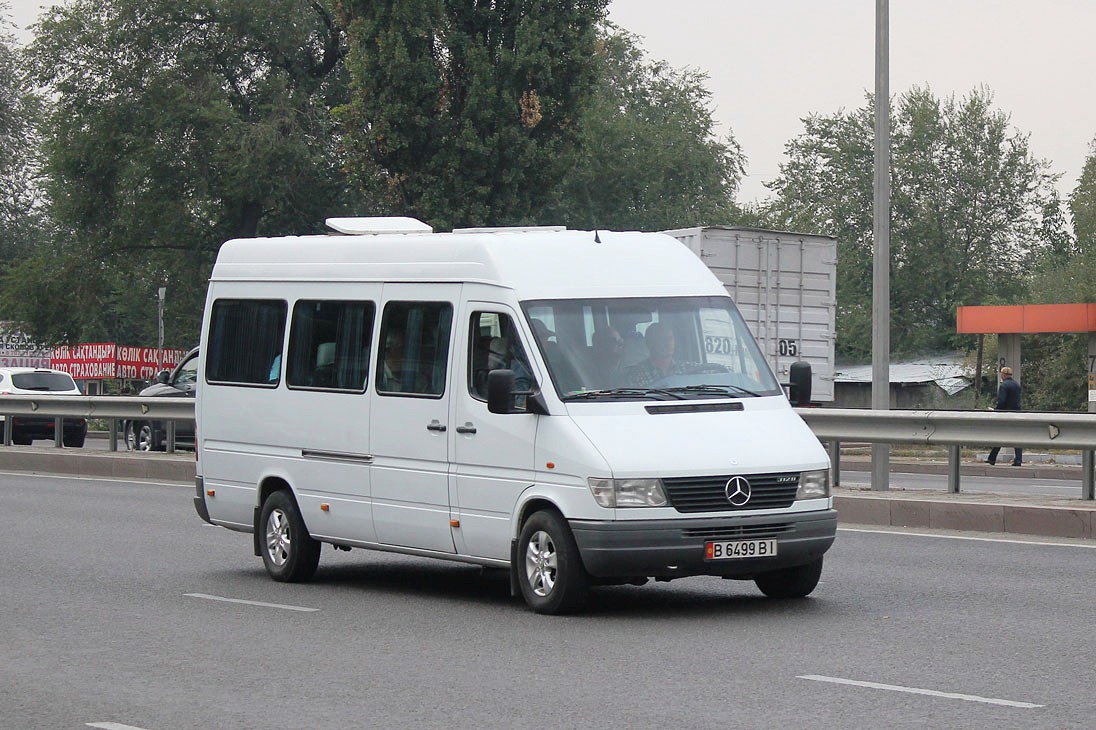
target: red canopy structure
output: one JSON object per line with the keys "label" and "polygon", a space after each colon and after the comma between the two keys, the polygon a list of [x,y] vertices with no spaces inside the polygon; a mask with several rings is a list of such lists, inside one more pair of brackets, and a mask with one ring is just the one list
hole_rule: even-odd
{"label": "red canopy structure", "polygon": [[961,306],[957,308],[957,332],[961,334],[1019,334],[1096,332],[1096,303],[1078,304],[1056,304],[988,306]]}
{"label": "red canopy structure", "polygon": [[1088,333],[1088,363],[1077,363],[1078,370],[1087,369],[1088,375],[1090,412],[1096,404],[1096,303],[1077,303],[1073,304],[1039,304],[992,306],[961,306],[957,308],[957,332],[961,334],[998,334],[998,368],[1007,364],[1013,369],[1013,376],[1019,383],[1021,358],[1020,339],[1021,334],[1058,333]]}

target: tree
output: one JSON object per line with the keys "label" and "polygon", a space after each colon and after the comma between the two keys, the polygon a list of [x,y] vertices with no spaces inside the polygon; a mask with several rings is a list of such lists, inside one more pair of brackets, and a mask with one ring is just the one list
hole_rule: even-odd
{"label": "tree", "polygon": [[1096,256],[1096,138],[1090,145],[1088,154],[1076,187],[1072,193],[1069,201],[1077,247],[1077,253],[1089,257]]}
{"label": "tree", "polygon": [[[1067,254],[1071,244],[1047,162],[1032,157],[1026,136],[1010,128],[1008,116],[993,107],[989,90],[977,89],[961,99],[939,100],[926,89],[915,88],[899,97],[892,115],[891,327],[893,352],[907,354],[953,348],[963,342],[955,333],[955,312],[958,305],[1017,301],[1034,269],[1047,260]],[[778,194],[768,213],[782,226],[822,232],[838,237],[838,354],[861,359],[871,352],[871,317],[873,133],[873,107],[871,98],[863,109],[804,119],[805,133],[787,145],[788,159],[771,188]]]}
{"label": "tree", "polygon": [[[166,284],[169,292],[168,340],[184,347],[196,340],[207,276],[218,245],[227,238],[262,233],[312,232],[346,206],[345,181],[330,108],[345,101],[342,33],[323,3],[274,0],[257,5],[245,0],[76,0],[47,12],[28,51],[37,80],[55,100],[45,131],[45,152],[56,239],[5,281],[4,304],[30,323],[36,334],[53,339],[116,339],[125,343],[155,340],[155,289]],[[26,295],[66,286],[69,314],[45,316]],[[45,263],[72,276],[60,285]]]}
{"label": "tree", "polygon": [[[1047,258],[1031,283],[1029,301],[1043,304],[1096,302],[1096,141],[1094,141],[1069,202],[1076,239],[1074,245]],[[1089,388],[1086,376],[1088,350],[1087,335],[1079,333],[1049,334],[1026,337],[1023,344],[1025,365],[1023,374],[1025,390],[1025,407],[1035,410],[1052,410],[1083,411],[1087,409]]]}
{"label": "tree", "polygon": [[40,163],[36,154],[35,121],[41,112],[42,100],[33,91],[21,67],[19,50],[14,36],[5,30],[9,4],[0,1],[0,258],[6,265],[24,255],[39,237],[41,228],[41,191],[38,180]]}
{"label": "tree", "polygon": [[579,134],[575,119],[596,85],[596,27],[608,0],[383,0],[345,0],[340,7],[349,38],[347,63],[352,81],[352,100],[339,112],[348,140],[348,162],[356,183],[376,212],[416,216],[442,230],[462,226],[538,223]]}
{"label": "tree", "polygon": [[600,81],[596,92],[589,99],[580,117],[580,140],[558,192],[560,198],[546,219],[576,227],[653,230],[731,222],[737,215],[734,199],[743,170],[745,156],[731,135],[722,140],[716,138],[706,75],[693,69],[674,69],[664,62],[647,62],[637,36],[606,23],[597,56]]}

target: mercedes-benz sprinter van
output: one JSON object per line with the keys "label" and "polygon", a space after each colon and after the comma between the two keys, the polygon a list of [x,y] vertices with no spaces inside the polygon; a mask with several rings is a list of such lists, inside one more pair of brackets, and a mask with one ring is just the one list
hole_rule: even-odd
{"label": "mercedes-benz sprinter van", "polygon": [[514,589],[538,613],[561,613],[580,608],[591,586],[706,575],[751,580],[770,597],[803,597],[815,589],[836,528],[826,451],[794,410],[723,286],[694,254],[667,234],[550,229],[464,229],[442,234],[407,218],[330,219],[333,235],[232,240],[222,245],[211,277],[203,319],[197,401],[197,512],[210,523],[253,535],[254,550],[276,581],[304,581],[316,572],[321,546],[383,550],[507,569]]}

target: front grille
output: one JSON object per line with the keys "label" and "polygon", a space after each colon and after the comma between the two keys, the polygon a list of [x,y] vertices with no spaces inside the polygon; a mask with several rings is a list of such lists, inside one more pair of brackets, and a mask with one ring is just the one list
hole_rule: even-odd
{"label": "front grille", "polygon": [[794,530],[794,523],[767,523],[742,526],[696,528],[689,528],[682,530],[683,537],[689,539],[700,539],[706,541],[718,541],[740,539],[775,539],[780,535]]}
{"label": "front grille", "polygon": [[[793,504],[798,487],[799,476],[797,472],[786,473],[663,478],[663,483],[670,503],[678,512],[687,513],[721,511],[752,510],[786,508]],[[745,505],[738,508],[729,502],[726,495],[726,484],[733,476],[745,476],[751,487],[751,497]]]}

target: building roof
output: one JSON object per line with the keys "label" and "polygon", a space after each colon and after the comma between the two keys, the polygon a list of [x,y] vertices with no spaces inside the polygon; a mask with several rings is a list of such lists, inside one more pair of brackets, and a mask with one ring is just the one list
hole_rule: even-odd
{"label": "building roof", "polygon": [[[972,384],[971,367],[964,365],[964,354],[953,353],[905,361],[895,361],[890,363],[889,369],[890,383],[903,385],[934,383],[950,395],[954,395]],[[835,383],[872,383],[872,364],[837,366],[834,377]]]}

